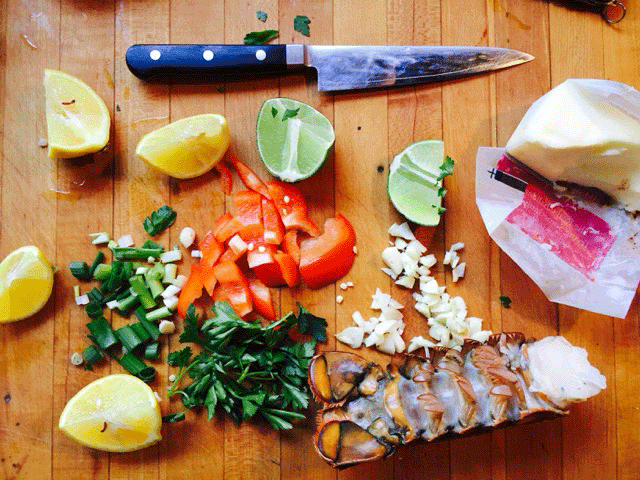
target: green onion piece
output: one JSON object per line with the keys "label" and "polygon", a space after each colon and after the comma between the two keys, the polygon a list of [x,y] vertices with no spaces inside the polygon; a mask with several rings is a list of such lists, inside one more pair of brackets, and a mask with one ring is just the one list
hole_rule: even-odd
{"label": "green onion piece", "polygon": [[104,355],[100,351],[95,345],[89,345],[82,354],[85,363],[83,368],[86,370],[93,370],[93,365],[103,359]]}
{"label": "green onion piece", "polygon": [[104,261],[105,257],[104,253],[102,251],[98,251],[98,252],[90,268],[90,275],[93,276],[95,271],[99,264],[100,264]]}
{"label": "green onion piece", "polygon": [[152,366],[145,366],[145,368],[140,371],[137,375],[138,377],[146,383],[149,383],[155,379],[156,375],[156,369]]}
{"label": "green onion piece", "polygon": [[165,270],[163,281],[164,284],[170,284],[175,280],[177,272],[177,265],[172,263],[168,263],[170,264],[166,264],[164,268]]}
{"label": "green onion piece", "polygon": [[149,290],[145,284],[141,276],[134,276],[128,279],[132,289],[138,296],[143,307],[146,309],[154,308],[157,305]]}
{"label": "green onion piece", "polygon": [[128,352],[119,359],[115,358],[121,366],[130,373],[137,376],[139,372],[146,368],[146,365],[136,356],[132,353]]}
{"label": "green onion piece", "polygon": [[88,292],[87,295],[91,301],[97,304],[100,304],[103,298],[102,292],[99,289],[95,288]]}
{"label": "green onion piece", "polygon": [[145,260],[152,256],[155,259],[159,259],[161,254],[163,253],[163,249],[158,249],[150,248],[146,249],[142,248],[126,247],[117,247],[112,249],[116,260],[122,261],[129,260]]}
{"label": "green onion piece", "polygon": [[87,327],[91,333],[92,341],[98,345],[102,350],[106,350],[118,343],[118,341],[110,325],[104,317],[97,317],[87,324]]}
{"label": "green onion piece", "polygon": [[121,262],[114,261],[112,264],[112,269],[109,278],[108,278],[106,287],[108,291],[114,291],[120,286],[121,282],[121,277],[123,266]]}
{"label": "green onion piece", "polygon": [[80,280],[91,280],[91,275],[89,267],[86,262],[70,262],[70,271],[74,277]]}
{"label": "green onion piece", "polygon": [[86,314],[92,319],[96,319],[102,317],[103,317],[103,310],[100,304],[93,302],[93,301],[86,305],[85,310]]}
{"label": "green onion piece", "polygon": [[147,319],[145,311],[142,307],[138,307],[135,311],[135,314],[138,319],[140,324],[147,330],[151,337],[154,341],[158,339],[161,334],[157,325],[151,322]]}
{"label": "green onion piece", "polygon": [[134,350],[137,347],[142,344],[142,340],[138,336],[130,325],[125,325],[115,331],[115,335],[125,348],[130,352]]}
{"label": "green onion piece", "polygon": [[146,272],[145,272],[144,276],[148,286],[154,299],[159,298],[164,290],[164,288],[161,281],[164,276],[165,270],[162,264],[156,264]]}
{"label": "green onion piece", "polygon": [[133,330],[143,343],[151,339],[151,335],[150,334],[141,323],[136,323],[130,325]]}
{"label": "green onion piece", "polygon": [[152,311],[147,313],[147,319],[150,321],[158,321],[164,318],[169,317],[171,316],[173,312],[170,309],[165,306]]}
{"label": "green onion piece", "polygon": [[130,288],[125,288],[123,291],[116,296],[116,300],[120,301],[125,299],[131,295],[131,291]]}
{"label": "green onion piece", "polygon": [[148,344],[145,348],[144,355],[147,360],[156,360],[159,358],[160,352],[160,343],[158,342]]}
{"label": "green onion piece", "polygon": [[73,288],[74,288],[74,298],[76,298],[80,296],[80,289],[79,285],[75,285]]}
{"label": "green onion piece", "polygon": [[111,273],[112,267],[111,265],[101,263],[101,264],[97,265],[93,273],[93,278],[96,280],[104,280],[108,279]]}
{"label": "green onion piece", "polygon": [[118,309],[122,315],[126,315],[128,311],[132,308],[136,306],[141,302],[138,296],[131,294],[131,295],[119,302]]}
{"label": "green onion piece", "polygon": [[123,279],[127,279],[131,278],[134,274],[135,269],[134,268],[133,262],[124,262],[123,273]]}

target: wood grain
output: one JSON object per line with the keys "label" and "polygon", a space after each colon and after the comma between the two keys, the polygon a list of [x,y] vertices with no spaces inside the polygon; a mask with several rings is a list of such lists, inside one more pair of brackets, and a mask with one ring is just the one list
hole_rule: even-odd
{"label": "wood grain", "polygon": [[[640,467],[637,428],[640,418],[639,381],[636,373],[640,351],[640,302],[636,299],[626,319],[613,319],[550,303],[520,268],[489,239],[474,202],[475,157],[478,146],[504,145],[530,104],[564,79],[586,77],[614,79],[640,88],[640,12],[627,1],[628,15],[618,26],[609,26],[595,14],[573,9],[573,3],[538,0],[242,0],[112,0],[0,0],[0,257],[25,244],[36,244],[59,269],[51,301],[33,319],[0,327],[0,478],[13,479],[245,479],[476,479],[637,478]],[[113,455],[80,447],[57,431],[58,417],[68,399],[91,380],[121,368],[107,362],[92,373],[69,366],[69,354],[85,348],[86,315],[74,304],[71,289],[77,283],[67,270],[70,260],[91,260],[96,250],[88,241],[87,233],[106,230],[116,237],[130,232],[139,245],[147,237],[141,222],[150,212],[167,203],[179,212],[176,225],[156,239],[166,245],[176,245],[181,227],[191,226],[202,236],[220,214],[232,207],[215,172],[189,181],[171,181],[135,157],[135,147],[144,134],[177,119],[205,112],[225,114],[230,123],[233,151],[264,179],[270,179],[257,154],[254,121],[263,100],[281,95],[313,105],[333,122],[336,133],[335,153],[317,175],[299,184],[317,224],[341,211],[352,223],[358,235],[358,256],[345,281],[353,281],[355,287],[344,292],[334,285],[315,291],[302,287],[272,291],[281,314],[296,309],[296,301],[329,320],[329,342],[321,348],[348,349],[332,336],[350,324],[354,310],[370,316],[370,295],[379,287],[405,304],[406,338],[427,333],[426,321],[414,311],[409,292],[394,285],[381,271],[380,251],[387,245],[389,224],[403,220],[387,200],[386,179],[392,157],[413,141],[439,137],[456,163],[456,174],[447,180],[446,215],[436,231],[417,230],[439,259],[453,242],[464,241],[468,276],[454,285],[447,269],[433,269],[439,282],[466,300],[471,315],[483,317],[492,330],[518,330],[533,338],[560,333],[589,352],[589,359],[606,375],[609,388],[562,419],[512,428],[465,439],[403,447],[392,458],[339,472],[327,466],[313,450],[314,412],[291,432],[277,433],[261,423],[238,426],[220,416],[208,422],[205,414],[189,412],[187,422],[163,427],[163,443],[136,453]],[[313,76],[300,75],[203,86],[154,86],[141,83],[129,73],[123,60],[126,49],[133,43],[242,43],[245,33],[270,28],[281,31],[275,43],[477,45],[510,47],[533,54],[536,61],[493,74],[442,84],[350,94],[318,94]],[[44,67],[58,68],[84,79],[106,101],[114,121],[109,148],[88,160],[53,163],[37,142],[46,135],[42,82]],[[163,414],[182,410],[179,399],[167,400],[167,353],[179,347],[176,335],[166,341],[153,387],[161,396]],[[310,17],[310,38],[295,32],[292,21],[298,14]],[[389,356],[367,351],[372,360],[387,364]],[[500,306],[500,294],[512,298],[511,309]],[[268,12],[267,22],[258,21],[256,11]],[[114,328],[127,321],[114,314]],[[234,178],[234,192],[245,188]],[[181,268],[186,271],[192,259],[185,259]]]}

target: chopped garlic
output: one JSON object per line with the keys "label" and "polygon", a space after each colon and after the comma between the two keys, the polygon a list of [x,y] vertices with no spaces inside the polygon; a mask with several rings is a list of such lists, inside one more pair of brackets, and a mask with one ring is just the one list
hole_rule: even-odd
{"label": "chopped garlic", "polygon": [[445,254],[445,256],[443,262],[444,265],[447,265],[451,263],[453,252],[449,251],[448,250]]}
{"label": "chopped garlic", "polygon": [[339,305],[340,304],[342,303],[344,299],[343,296],[339,295],[336,297],[336,301]]}
{"label": "chopped garlic", "polygon": [[382,255],[382,259],[393,272],[398,275],[402,273],[403,269],[403,265],[402,254],[397,248],[393,247],[388,247],[383,251]]}
{"label": "chopped garlic", "polygon": [[458,242],[452,245],[449,250],[455,252],[464,248],[464,243]]}
{"label": "chopped garlic", "polygon": [[290,197],[286,195],[283,198],[284,203],[287,204],[290,202]]}
{"label": "chopped garlic", "polygon": [[[242,255],[248,248],[248,246],[240,236],[238,233],[229,240],[228,245],[231,249],[235,255]],[[260,247],[263,248],[265,247]]]}
{"label": "chopped garlic", "polygon": [[71,355],[70,360],[71,364],[75,366],[79,366],[83,364],[84,360],[83,356],[79,353],[75,352]]}
{"label": "chopped garlic", "polygon": [[347,289],[347,285],[346,283],[342,283],[341,282],[340,287],[342,290],[346,290]]}
{"label": "chopped garlic", "polygon": [[415,237],[410,228],[407,222],[400,225],[394,224],[389,228],[388,233],[395,237],[399,237],[403,238],[407,240],[415,240]]}
{"label": "chopped garlic", "polygon": [[175,374],[171,374],[170,376],[169,374],[168,381],[172,383],[175,382],[176,378],[177,378]]}
{"label": "chopped garlic", "polygon": [[419,263],[428,269],[429,269],[435,265],[436,265],[437,261],[437,260],[434,254],[430,254],[424,256],[420,258]]}
{"label": "chopped garlic", "polygon": [[455,270],[455,269],[459,262],[460,258],[457,254],[453,253],[452,255],[451,264],[451,268]]}
{"label": "chopped garlic", "polygon": [[254,249],[254,243],[252,242],[248,244],[247,245],[247,250],[249,251],[253,251]]}
{"label": "chopped garlic", "polygon": [[124,247],[124,248],[133,246],[134,245],[134,241],[132,235],[125,235],[121,237],[120,237],[117,242],[119,247]]}
{"label": "chopped garlic", "polygon": [[175,325],[173,322],[166,320],[162,320],[159,325],[158,327],[161,334],[171,334],[175,332]]}
{"label": "chopped garlic", "polygon": [[89,298],[87,294],[85,294],[75,298],[75,301],[77,305],[86,305],[90,303],[90,302]]}
{"label": "chopped garlic", "polygon": [[349,281],[347,282],[346,283],[347,287],[352,287],[354,286],[353,282]]}
{"label": "chopped garlic", "polygon": [[203,258],[203,254],[202,251],[198,250],[192,250],[191,253],[191,257],[194,258]]}
{"label": "chopped garlic", "polygon": [[180,233],[179,238],[180,241],[185,248],[189,248],[194,242],[196,235],[196,233],[194,229],[190,227],[184,227]]}
{"label": "chopped garlic", "polygon": [[417,240],[412,240],[407,246],[404,253],[408,255],[417,262],[419,261],[421,254],[425,253],[427,249],[422,243]]}
{"label": "chopped garlic", "polygon": [[358,252],[358,251],[356,246],[354,244],[352,251],[353,249],[353,252],[356,256]]}
{"label": "chopped garlic", "polygon": [[359,327],[349,327],[336,334],[335,336],[339,341],[348,345],[353,348],[359,348],[362,344],[364,336],[364,330]]}

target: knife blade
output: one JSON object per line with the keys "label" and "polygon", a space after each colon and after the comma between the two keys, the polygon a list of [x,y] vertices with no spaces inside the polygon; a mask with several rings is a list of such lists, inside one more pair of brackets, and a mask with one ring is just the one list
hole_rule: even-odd
{"label": "knife blade", "polygon": [[126,61],[131,73],[143,80],[154,83],[202,83],[229,78],[249,79],[264,75],[281,74],[307,67],[317,70],[318,91],[354,90],[445,81],[514,66],[532,60],[533,56],[516,50],[488,47],[442,46],[327,46],[305,45],[216,45],[138,44],[130,47],[126,54]]}

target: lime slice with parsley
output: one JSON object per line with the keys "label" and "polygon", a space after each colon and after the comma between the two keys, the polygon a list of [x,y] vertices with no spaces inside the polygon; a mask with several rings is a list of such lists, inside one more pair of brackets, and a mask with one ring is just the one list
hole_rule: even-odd
{"label": "lime slice with parsley", "polygon": [[443,186],[443,178],[453,172],[453,162],[448,156],[445,161],[444,150],[444,143],[439,140],[426,140],[413,143],[407,147],[395,157],[390,167],[388,182],[388,194],[395,208],[409,220],[420,225],[437,226],[444,210],[442,206],[442,199],[445,193]]}
{"label": "lime slice with parsley", "polygon": [[271,174],[286,182],[296,182],[310,177],[322,167],[332,151],[335,139],[335,133],[333,127],[327,118],[311,106],[288,98],[273,98],[264,102],[258,116],[256,129],[258,150],[262,161]]}

